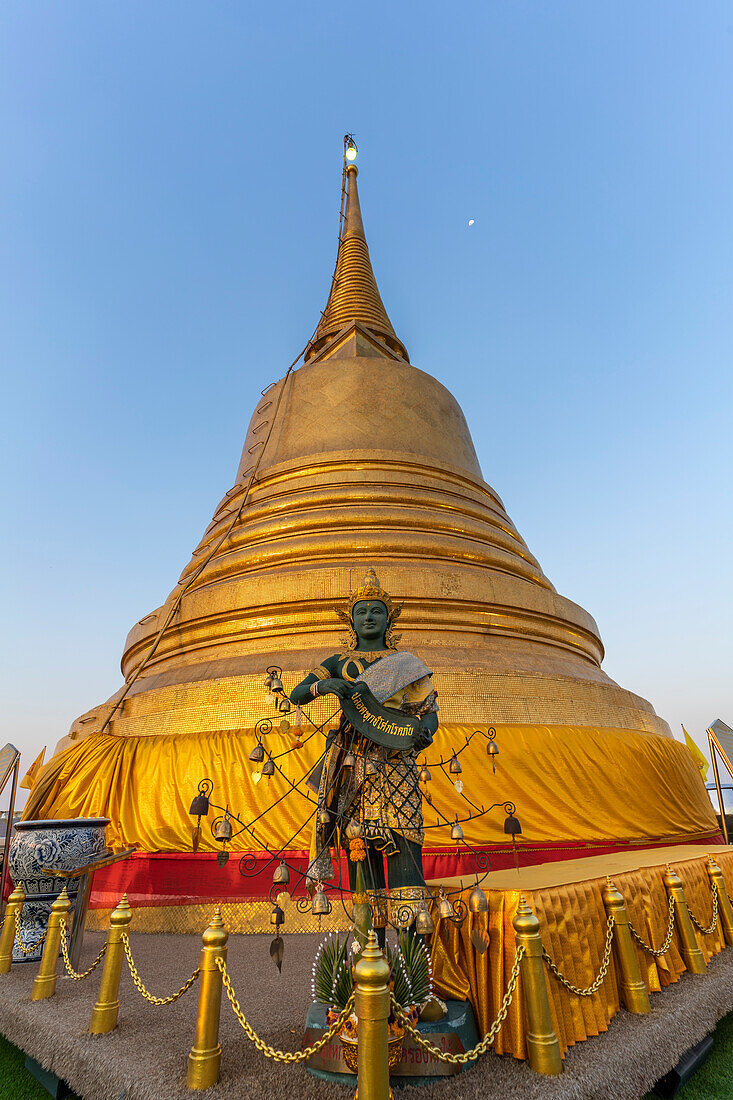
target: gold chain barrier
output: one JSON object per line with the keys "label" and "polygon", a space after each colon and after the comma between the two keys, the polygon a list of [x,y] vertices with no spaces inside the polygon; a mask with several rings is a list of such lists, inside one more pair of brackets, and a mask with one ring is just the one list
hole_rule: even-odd
{"label": "gold chain barrier", "polygon": [[690,908],[688,903],[687,907],[691,920],[700,933],[704,935],[712,934],[717,926],[718,920],[718,889],[715,881],[711,881],[712,903],[712,920],[710,925],[706,927],[698,920]]}
{"label": "gold chain barrier", "polygon": [[272,1047],[259,1037],[245,1017],[235,993],[224,960],[219,956],[216,961],[217,969],[221,972],[223,986],[236,1018],[249,1039],[265,1057],[281,1062],[293,1064],[307,1060],[320,1050],[339,1032],[350,1015],[354,1005],[355,993],[351,995],[345,1007],[331,1026],[313,1045],[296,1052],[282,1051]]}
{"label": "gold chain barrier", "polygon": [[43,944],[47,936],[48,929],[45,930],[40,937],[34,944],[28,945],[24,944],[21,937],[20,928],[20,909],[15,909],[14,916],[14,933],[15,943],[20,951],[26,955],[31,955]]}
{"label": "gold chain barrier", "polygon": [[580,988],[571,983],[559,969],[547,951],[543,948],[542,956],[548,967],[559,982],[572,993],[581,997],[588,997],[593,995],[602,985],[606,977],[611,957],[615,919],[613,915],[608,915],[607,920],[607,927],[604,954],[598,974],[592,983],[587,988]]}
{"label": "gold chain barrier", "polygon": [[66,919],[63,915],[60,922],[61,940],[61,950],[65,966],[68,973],[75,981],[79,981],[83,980],[93,972],[102,960],[106,952],[107,948],[106,941],[95,960],[87,970],[81,973],[74,970],[71,964],[68,952],[68,948],[66,932]]}
{"label": "gold chain barrier", "polygon": [[129,942],[129,935],[125,930],[120,937],[132,979],[136,987],[143,997],[150,1003],[157,1006],[165,1006],[173,1003],[185,994],[199,977],[200,973],[200,967],[196,968],[193,973],[181,987],[173,994],[167,997],[156,997],[147,990],[141,978],[134,962]]}
{"label": "gold chain barrier", "polygon": [[661,947],[656,949],[646,942],[630,921],[628,923],[631,934],[637,941],[645,951],[657,958],[660,958],[667,954],[670,948],[674,931],[675,907],[675,899],[674,895],[670,895],[668,901],[668,925],[666,937]]}
{"label": "gold chain barrier", "polygon": [[423,1035],[411,1022],[408,1016],[395,999],[393,993],[390,994],[391,1005],[395,1015],[415,1042],[433,1056],[449,1064],[463,1065],[483,1055],[493,1045],[507,1015],[518,983],[521,963],[526,949],[523,944],[518,944],[514,961],[505,993],[497,1016],[481,1042],[471,1049],[460,1054],[451,1054],[442,1050],[427,1040]]}

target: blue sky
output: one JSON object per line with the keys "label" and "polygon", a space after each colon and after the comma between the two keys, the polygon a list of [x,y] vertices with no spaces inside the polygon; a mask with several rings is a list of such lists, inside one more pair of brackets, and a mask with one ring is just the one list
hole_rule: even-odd
{"label": "blue sky", "polygon": [[32,4],[5,3],[0,62],[0,195],[4,215],[0,307],[4,386],[2,450],[4,624],[1,661],[6,738],[20,746],[28,763],[45,743],[50,750],[76,716],[118,688],[121,648],[129,626],[163,601],[233,478],[252,406],[261,388],[280,376],[310,335],[326,297],[336,247],[342,134],[352,129],[359,142],[360,190],[373,263],[388,311],[415,364],[447,384],[465,409],[484,471],[555,587],[595,615],[605,643],[608,674],[648,698],[678,734],[681,721],[699,738],[717,715],[733,725],[731,519],[733,169],[733,10],[728,3],[501,3],[335,5],[155,2]]}

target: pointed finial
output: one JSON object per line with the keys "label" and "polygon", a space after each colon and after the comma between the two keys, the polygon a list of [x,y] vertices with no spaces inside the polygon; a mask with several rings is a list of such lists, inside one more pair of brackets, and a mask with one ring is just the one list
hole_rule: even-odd
{"label": "pointed finial", "polygon": [[409,362],[407,351],[396,335],[379,293],[372,267],[365,235],[357,185],[358,170],[353,160],[356,155],[356,145],[352,135],[345,135],[345,168],[346,206],[335,271],[327,304],[313,340],[305,354],[305,361],[312,359],[329,340],[349,324],[357,322],[369,330],[392,350]]}

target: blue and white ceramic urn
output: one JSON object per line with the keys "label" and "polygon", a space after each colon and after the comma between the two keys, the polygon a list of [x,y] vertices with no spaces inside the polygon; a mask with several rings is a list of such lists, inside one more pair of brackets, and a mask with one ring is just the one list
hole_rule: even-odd
{"label": "blue and white ceramic urn", "polygon": [[[74,909],[83,877],[69,880],[44,874],[44,870],[73,871],[103,857],[108,851],[105,840],[105,829],[109,822],[107,818],[20,821],[15,825],[9,851],[9,871],[14,884],[22,888],[26,896],[21,915],[20,934],[23,944],[29,946],[36,943],[45,931],[53,902],[66,885],[72,904],[69,921]],[[42,943],[30,955],[21,952],[16,941],[13,950],[13,962],[38,962],[42,955]]]}

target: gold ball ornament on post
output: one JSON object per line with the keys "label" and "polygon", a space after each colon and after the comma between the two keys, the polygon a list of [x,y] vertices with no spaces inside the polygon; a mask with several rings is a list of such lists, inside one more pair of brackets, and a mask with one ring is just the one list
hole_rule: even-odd
{"label": "gold ball ornament on post", "polygon": [[632,940],[628,917],[623,897],[609,877],[603,889],[602,896],[607,915],[614,918],[613,943],[622,1002],[627,1011],[640,1014],[650,1013],[651,1009],[649,994],[640,972],[636,949]]}
{"label": "gold ball ornament on post", "polygon": [[31,1000],[35,1001],[51,997],[55,992],[57,980],[57,965],[60,947],[61,929],[61,921],[62,917],[66,918],[71,908],[71,904],[65,885],[61,893],[52,905],[47,927],[43,953],[38,972],[34,982],[31,994]]}
{"label": "gold ball ornament on post", "polygon": [[530,1064],[534,1071],[547,1075],[556,1075],[562,1073],[562,1057],[559,1042],[553,1028],[544,968],[543,951],[537,918],[528,905],[522,896],[513,923],[517,945],[525,947],[521,963],[521,987],[526,1009],[528,1022],[527,1045]]}
{"label": "gold ball ornament on post", "polygon": [[707,969],[707,964],[696,937],[685,898],[682,881],[669,864],[662,878],[669,897],[674,897],[675,905],[675,920],[680,941],[680,950],[687,969],[694,974],[704,974]]}
{"label": "gold ball ornament on post", "polygon": [[0,933],[0,974],[4,974],[10,971],[13,959],[13,949],[17,918],[21,913],[25,899],[24,892],[18,884],[9,897],[5,912],[5,916]]}
{"label": "gold ball ornament on post", "polygon": [[222,1053],[219,1041],[219,1027],[222,991],[222,974],[216,964],[216,959],[221,958],[226,962],[228,933],[223,923],[220,906],[217,906],[212,920],[203,934],[200,964],[199,991],[194,1042],[189,1055],[187,1074],[187,1086],[191,1089],[204,1090],[215,1084],[219,1080]]}
{"label": "gold ball ornament on post", "polygon": [[376,934],[372,928],[369,933],[364,947],[354,967],[355,997],[355,1010],[358,1021],[358,1062],[357,1071],[358,1093],[361,1100],[386,1100],[389,1094],[388,1020],[390,1008],[390,996],[389,991],[390,969],[377,940]]}
{"label": "gold ball ornament on post", "polygon": [[727,945],[733,945],[733,912],[721,869],[713,857],[709,856],[706,864],[706,868],[711,884],[717,886],[718,908],[721,924]]}
{"label": "gold ball ornament on post", "polygon": [[91,1034],[105,1034],[114,1030],[117,1025],[119,1006],[119,988],[124,952],[123,936],[127,931],[132,919],[132,912],[126,892],[110,916],[110,925],[107,937],[107,944],[98,997],[93,1009],[89,1030]]}

